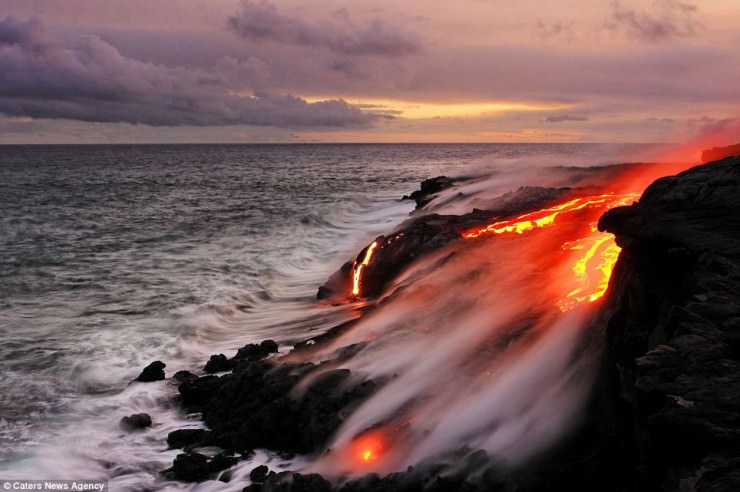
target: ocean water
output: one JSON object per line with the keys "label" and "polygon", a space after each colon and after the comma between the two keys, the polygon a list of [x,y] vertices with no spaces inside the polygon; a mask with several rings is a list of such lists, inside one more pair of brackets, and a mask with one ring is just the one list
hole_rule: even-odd
{"label": "ocean water", "polygon": [[[149,361],[165,360],[169,377],[178,369],[198,370],[212,353],[231,354],[243,344],[271,337],[285,346],[357,315],[352,305],[332,306],[315,301],[316,287],[378,233],[386,233],[409,216],[414,203],[398,200],[426,178],[442,174],[463,175],[497,163],[497,159],[525,159],[546,156],[563,165],[595,158],[602,147],[587,145],[438,145],[212,145],[110,146],[0,146],[0,478],[106,479],[114,490],[209,488],[205,485],[167,484],[158,476],[178,452],[166,450],[166,433],[179,427],[200,425],[194,416],[185,414],[171,402],[177,388],[172,383],[128,384]],[[146,411],[154,418],[153,430],[128,435],[117,427],[121,416]]]}

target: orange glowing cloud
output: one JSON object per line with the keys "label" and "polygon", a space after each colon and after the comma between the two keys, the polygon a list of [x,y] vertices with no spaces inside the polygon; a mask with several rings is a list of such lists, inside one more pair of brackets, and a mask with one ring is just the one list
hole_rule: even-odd
{"label": "orange glowing cloud", "polygon": [[[341,99],[354,106],[372,112],[383,114],[389,114],[400,118],[409,119],[458,118],[469,118],[509,112],[530,112],[560,110],[572,108],[571,104],[530,101],[461,101],[457,102],[433,101],[419,101],[400,99],[342,97]],[[304,97],[308,103],[327,100],[333,98],[326,96]]]}

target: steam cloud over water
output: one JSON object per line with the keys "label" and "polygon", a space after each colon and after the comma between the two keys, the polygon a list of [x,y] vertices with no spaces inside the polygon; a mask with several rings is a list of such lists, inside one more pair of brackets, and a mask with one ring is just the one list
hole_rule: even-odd
{"label": "steam cloud over water", "polygon": [[[343,350],[358,354],[339,365],[352,371],[356,381],[367,378],[381,382],[382,388],[347,419],[328,447],[331,451],[313,465],[317,471],[332,476],[398,471],[427,460],[439,460],[454,453],[484,450],[497,462],[514,466],[544,450],[575,424],[589,394],[600,354],[600,331],[591,323],[604,290],[598,291],[599,276],[606,283],[619,250],[610,235],[596,231],[596,222],[605,209],[633,202],[647,181],[667,172],[664,167],[644,167],[625,171],[531,170],[517,173],[519,179],[546,181],[550,185],[564,184],[565,178],[581,187],[563,191],[564,201],[597,191],[613,201],[560,214],[550,224],[499,235],[482,235],[471,240],[460,240],[412,264],[382,295],[375,310],[317,355],[328,361]],[[459,188],[436,199],[440,211],[464,208],[472,203],[494,203],[503,199],[470,190],[496,190],[515,181],[500,169],[494,177],[476,177],[461,198]],[[598,293],[567,304],[564,300],[583,289]],[[504,199],[515,200],[516,193]]]}
{"label": "steam cloud over water", "polygon": [[[387,451],[372,467],[382,471],[393,471],[462,446],[485,450],[503,460],[516,462],[531,455],[558,436],[576,416],[588,389],[596,349],[584,350],[588,342],[581,336],[592,311],[591,305],[562,314],[557,308],[557,273],[567,274],[567,254],[557,250],[558,242],[549,231],[538,231],[532,236],[515,236],[471,243],[463,241],[411,267],[379,309],[327,349],[326,353],[355,344],[366,344],[361,353],[344,365],[356,374],[389,382],[347,421],[331,447],[340,450],[348,447],[357,435],[378,425]],[[318,466],[332,468],[343,461],[329,458]],[[354,455],[342,465],[352,471]]]}

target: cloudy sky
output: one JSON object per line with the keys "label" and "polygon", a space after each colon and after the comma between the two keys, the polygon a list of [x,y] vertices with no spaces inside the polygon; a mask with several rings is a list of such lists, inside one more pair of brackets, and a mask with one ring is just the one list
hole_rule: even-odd
{"label": "cloudy sky", "polygon": [[1,0],[0,5],[0,143],[85,142],[520,142],[537,141],[672,142],[710,129],[737,128],[740,115],[740,0],[457,0],[453,2],[413,0]]}

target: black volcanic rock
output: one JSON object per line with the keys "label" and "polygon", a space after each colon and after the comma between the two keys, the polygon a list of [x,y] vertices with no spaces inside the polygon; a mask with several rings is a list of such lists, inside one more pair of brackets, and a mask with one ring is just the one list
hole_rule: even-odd
{"label": "black volcanic rock", "polygon": [[238,461],[238,457],[231,456],[227,453],[219,453],[209,460],[208,465],[210,473],[216,473],[227,469],[235,465]]}
{"label": "black volcanic rock", "polygon": [[208,478],[210,471],[208,464],[208,459],[205,455],[198,453],[184,453],[179,455],[175,458],[171,471],[175,478],[182,481],[191,482],[200,481]]}
{"label": "black volcanic rock", "polygon": [[416,203],[416,210],[422,208],[432,200],[436,194],[453,186],[454,181],[446,176],[437,176],[439,177],[430,178],[423,181],[420,186],[420,189],[413,192],[409,195],[402,198],[404,200],[414,200]]}
{"label": "black volcanic rock", "polygon": [[262,359],[271,354],[279,352],[277,343],[272,340],[266,340],[258,344],[249,344],[239,349],[237,353],[234,357],[235,362],[243,360],[248,361],[254,361]]}
{"label": "black volcanic rock", "polygon": [[[257,345],[251,345],[241,349],[233,371],[222,376],[209,375],[183,382],[178,388],[183,403],[188,409],[200,411],[204,420],[209,427],[208,431],[187,429],[171,432],[167,439],[171,447],[187,447],[195,445],[214,445],[230,451],[247,452],[256,448],[264,448],[287,453],[311,453],[320,448],[338,427],[348,412],[375,391],[375,382],[367,381],[348,385],[349,370],[333,370],[312,364],[283,364],[276,366],[268,361],[253,359],[278,349],[274,341],[267,341]],[[311,383],[296,393],[294,389],[299,380],[312,371],[316,371]]]}
{"label": "black volcanic rock", "polygon": [[167,440],[168,446],[173,449],[180,448],[185,448],[203,442],[208,433],[205,429],[179,429],[168,433]]}
{"label": "black volcanic rock", "polygon": [[330,371],[317,377],[301,397],[291,396],[292,389],[299,380],[316,366],[310,364],[296,365],[282,365],[276,368],[264,363],[255,362],[241,367],[240,371],[225,376],[218,390],[211,398],[203,409],[204,418],[214,432],[214,443],[226,449],[236,450],[262,448],[298,453],[309,453],[318,449],[338,427],[349,410],[368,396],[375,390],[375,385],[369,381],[347,388],[342,387],[350,374],[340,371]]}
{"label": "black volcanic rock", "polygon": [[617,451],[629,465],[621,477],[638,490],[719,490],[740,490],[740,396],[740,351],[736,348],[740,314],[740,158],[732,158],[691,169],[676,176],[660,179],[648,188],[638,204],[608,211],[599,222],[599,228],[613,232],[623,249],[612,282],[605,319],[607,328],[606,379],[602,387],[610,390],[603,396],[610,408],[601,411],[610,417],[614,433],[622,437]]}
{"label": "black volcanic rock", "polygon": [[164,369],[166,366],[166,364],[160,361],[154,361],[144,368],[140,374],[135,380],[139,382],[152,382],[161,380],[165,379]]}
{"label": "black volcanic rock", "polygon": [[227,371],[232,369],[234,365],[232,361],[228,360],[224,354],[219,354],[215,355],[212,355],[204,367],[204,372],[209,373],[214,373]]}
{"label": "black volcanic rock", "polygon": [[633,206],[616,208],[607,212],[599,222],[599,228],[614,233],[619,244],[626,248],[637,242],[636,250],[680,248],[688,253],[699,251],[715,252],[720,250],[725,256],[735,257],[740,250],[740,214],[737,209],[740,204],[740,194],[735,193],[738,189],[737,157],[694,168],[674,176],[659,179],[646,189],[639,202]]}
{"label": "black volcanic rock", "polygon": [[172,377],[173,380],[178,383],[191,382],[199,377],[189,371],[185,370],[180,370],[175,373]]}
{"label": "black volcanic rock", "polygon": [[210,375],[186,381],[178,386],[178,390],[185,405],[196,407],[202,405],[210,399],[214,392],[218,390],[220,383],[220,378],[214,375]]}
{"label": "black volcanic rock", "polygon": [[260,465],[252,470],[250,473],[250,480],[253,482],[260,483],[264,482],[268,475],[269,471],[268,467],[264,465]]}
{"label": "black volcanic rock", "polygon": [[152,420],[150,415],[146,413],[141,413],[137,414],[133,414],[122,418],[119,424],[121,428],[128,431],[141,430],[151,426],[152,424]]}
{"label": "black volcanic rock", "polygon": [[[231,467],[237,463],[238,459],[225,453],[220,453],[209,459],[208,457],[200,453],[192,452],[178,454],[171,468],[165,471],[164,474],[181,481],[190,482],[199,482],[210,478],[214,478],[218,473]],[[225,476],[223,481],[229,482],[230,477]]]}

